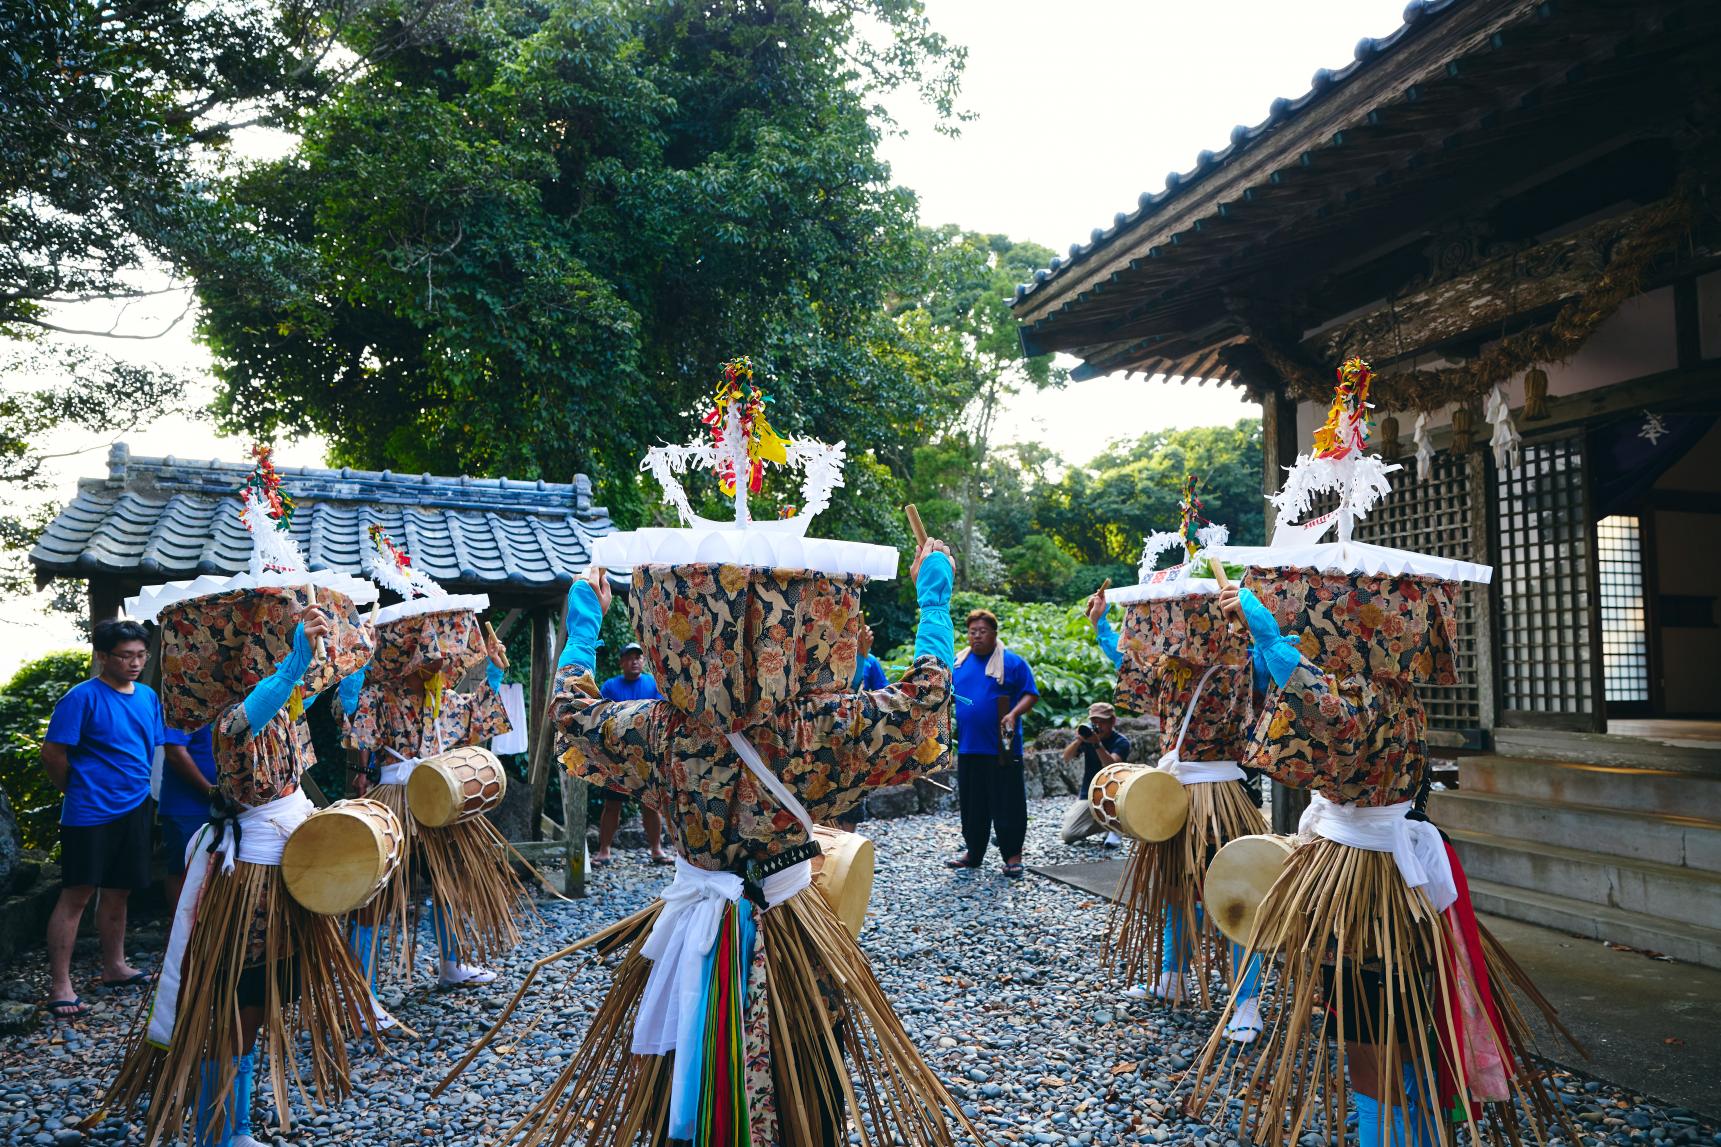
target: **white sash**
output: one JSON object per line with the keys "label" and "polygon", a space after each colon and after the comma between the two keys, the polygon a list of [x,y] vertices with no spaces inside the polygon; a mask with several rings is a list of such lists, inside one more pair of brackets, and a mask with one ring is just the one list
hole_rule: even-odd
{"label": "white sash", "polygon": [[1407,820],[1413,802],[1405,801],[1385,806],[1365,807],[1335,803],[1316,793],[1299,821],[1300,835],[1317,835],[1343,845],[1371,851],[1390,853],[1408,888],[1423,888],[1436,911],[1444,912],[1458,897],[1449,857],[1438,829],[1431,822]]}
{"label": "white sash", "polygon": [[[701,1002],[703,963],[717,939],[724,909],[743,895],[743,881],[737,874],[701,869],[677,855],[674,880],[659,894],[665,904],[640,952],[653,962],[635,1022],[632,1043],[633,1054],[663,1055],[674,1051],[692,1032]],[[813,823],[804,807],[767,768],[755,748],[741,733],[728,733],[729,742],[759,782],[801,821],[810,835]],[[767,878],[760,887],[768,907],[774,907],[812,884],[812,862],[804,861]]]}
{"label": "white sash", "polygon": [[1175,777],[1182,785],[1244,780],[1246,775],[1237,761],[1184,761],[1180,754],[1197,705],[1207,684],[1220,666],[1214,665],[1205,672],[1194,689],[1180,731],[1172,749],[1159,758],[1157,767]]}
{"label": "white sash", "polygon": [[384,752],[388,753],[394,760],[381,766],[379,773],[379,783],[386,785],[405,785],[413,771],[420,762],[420,758],[406,758],[391,748],[385,748]]}
{"label": "white sash", "polygon": [[224,829],[214,856],[205,852],[218,827],[205,824],[188,843],[185,859],[185,879],[175,909],[168,943],[154,989],[146,1038],[153,1045],[165,1049],[169,1046],[174,1028],[183,963],[205,886],[219,856],[223,874],[232,873],[235,859],[254,864],[278,866],[287,838],[316,808],[301,789],[292,794],[241,813],[238,819],[240,840],[236,844],[232,830]]}

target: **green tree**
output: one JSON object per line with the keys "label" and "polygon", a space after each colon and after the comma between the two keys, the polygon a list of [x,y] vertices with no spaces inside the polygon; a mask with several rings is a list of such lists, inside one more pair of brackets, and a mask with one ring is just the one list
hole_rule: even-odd
{"label": "green tree", "polygon": [[49,850],[59,847],[58,825],[62,795],[51,783],[40,761],[41,746],[55,705],[70,688],[90,677],[91,656],[87,650],[52,653],[23,665],[0,690],[0,782],[12,804],[25,847]]}
{"label": "green tree", "polygon": [[622,521],[648,512],[636,465],[646,446],[693,430],[686,415],[709,391],[721,360],[746,352],[775,383],[774,421],[786,431],[866,444],[896,474],[947,419],[953,398],[946,365],[956,349],[949,336],[921,317],[886,313],[890,286],[916,277],[925,252],[914,235],[912,194],[893,186],[878,154],[877,96],[910,81],[949,113],[962,54],[929,30],[916,0],[700,5],[562,1],[507,7],[426,47],[392,54],[307,117],[297,152],[225,183],[221,201],[258,221],[250,241],[199,261],[204,334],[216,356],[223,423],[259,434],[320,432],[338,463],[563,479],[576,470],[594,475]]}

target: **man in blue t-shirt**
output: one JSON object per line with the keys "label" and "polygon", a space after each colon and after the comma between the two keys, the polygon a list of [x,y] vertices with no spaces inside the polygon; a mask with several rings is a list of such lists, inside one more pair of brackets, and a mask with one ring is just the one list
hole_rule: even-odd
{"label": "man in blue t-shirt", "polygon": [[[856,670],[848,688],[850,692],[866,692],[888,688],[889,683],[880,660],[870,652],[874,642],[874,632],[863,622],[858,632]],[[840,830],[850,832],[856,831],[859,824],[867,818],[867,804],[864,798],[842,817],[832,819],[831,824]]]}
{"label": "man in blue t-shirt", "polygon": [[191,734],[168,728],[158,807],[158,813],[168,865],[167,885],[170,904],[177,904],[185,870],[185,853],[190,840],[208,820],[217,774],[212,741],[212,725],[206,725]]}
{"label": "man in blue t-shirt", "polygon": [[1024,872],[1021,855],[1026,833],[1027,816],[1021,719],[1039,700],[1034,675],[1028,662],[999,643],[997,617],[987,610],[973,610],[967,617],[968,648],[958,653],[953,678],[958,739],[958,786],[965,851],[944,861],[952,869],[979,867],[994,829],[1007,877],[1020,878]]}
{"label": "man in blue t-shirt", "polygon": [[[621,673],[605,680],[600,687],[600,695],[610,701],[649,700],[661,699],[661,695],[652,676],[644,672],[644,650],[638,643],[629,642],[621,651],[619,657]],[[620,822],[626,795],[605,789],[603,810],[599,821],[598,846],[591,858],[593,866],[606,866],[612,862],[611,847]],[[663,849],[663,822],[659,811],[642,807],[643,827],[652,862],[658,864],[672,864],[672,858]]]}
{"label": "man in blue t-shirt", "polygon": [[72,1019],[87,1011],[71,985],[70,959],[83,911],[98,887],[103,890],[97,909],[104,986],[143,984],[149,977],[125,961],[124,946],[129,893],[149,885],[152,822],[150,792],[155,751],[166,739],[161,703],[152,688],[138,681],[147,660],[147,632],[135,621],[107,621],[96,624],[92,636],[96,676],[71,688],[56,705],[45,735],[40,758],[51,781],[64,795],[61,818],[62,891],[48,923],[47,942],[50,973],[49,1013],[58,1019]]}

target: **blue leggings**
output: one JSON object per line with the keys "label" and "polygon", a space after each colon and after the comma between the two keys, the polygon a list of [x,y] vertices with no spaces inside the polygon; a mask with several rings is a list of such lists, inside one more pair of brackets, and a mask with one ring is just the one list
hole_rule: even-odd
{"label": "blue leggings", "polygon": [[[1164,938],[1161,974],[1182,974],[1187,971],[1193,952],[1193,942],[1186,932],[1184,914],[1168,907],[1164,919]],[[1230,948],[1233,968],[1242,968],[1241,978],[1235,983],[1238,1002],[1256,997],[1258,993],[1261,958],[1258,953],[1244,964],[1245,951],[1242,945],[1232,944]],[[1195,927],[1198,932],[1202,928],[1204,916],[1203,907],[1199,902],[1194,906]]]}

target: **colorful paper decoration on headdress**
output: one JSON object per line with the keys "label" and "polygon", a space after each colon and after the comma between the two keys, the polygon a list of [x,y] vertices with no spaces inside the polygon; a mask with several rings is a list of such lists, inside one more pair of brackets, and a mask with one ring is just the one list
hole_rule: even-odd
{"label": "colorful paper decoration on headdress", "polygon": [[[682,445],[662,445],[649,450],[640,467],[652,475],[685,525],[678,529],[649,528],[602,536],[593,543],[592,562],[606,568],[631,568],[644,565],[725,564],[886,578],[894,577],[899,557],[892,547],[805,537],[813,517],[828,507],[834,489],[842,484],[846,445],[783,437],[770,423],[766,412],[771,400],[758,383],[752,362],[744,357],[725,364],[711,407],[700,419],[710,432],[709,440]],[[754,519],[747,496],[760,491],[770,466],[801,471],[801,500],[769,520]],[[733,499],[734,517],[727,521],[707,519],[695,513],[680,476],[693,469],[715,472],[724,494]]]}
{"label": "colorful paper decoration on headdress", "polygon": [[405,601],[417,598],[442,598],[447,593],[424,571],[413,566],[409,555],[403,548],[399,547],[380,525],[372,524],[366,532],[372,547],[366,554],[363,564],[367,574],[380,586],[395,593]]}
{"label": "colorful paper decoration on headdress", "polygon": [[443,685],[487,659],[488,651],[479,615],[490,606],[487,595],[450,595],[426,571],[414,565],[410,554],[379,525],[373,523],[366,532],[372,545],[363,564],[374,582],[403,599],[376,612],[376,679],[386,684],[404,680],[421,681],[431,713],[439,712]]}
{"label": "colorful paper decoration on headdress", "polygon": [[[1269,497],[1278,510],[1273,545],[1317,541],[1336,525],[1340,542],[1349,541],[1355,520],[1365,517],[1379,499],[1391,491],[1386,475],[1402,467],[1367,453],[1371,406],[1367,398],[1374,373],[1362,358],[1350,358],[1339,367],[1334,397],[1325,422],[1315,433],[1315,447],[1312,455],[1300,455],[1290,470],[1283,488]],[[1299,521],[1311,511],[1316,495],[1337,491],[1340,503],[1334,511],[1310,521]]]}
{"label": "colorful paper decoration on headdress", "polygon": [[[1206,550],[1226,544],[1229,536],[1228,527],[1211,523],[1201,514],[1202,504],[1195,493],[1200,482],[1194,473],[1186,475],[1180,505],[1180,523],[1177,531],[1157,531],[1149,535],[1145,541],[1138,568],[1138,581],[1144,585],[1187,580],[1204,572],[1198,560]],[[1160,556],[1179,545],[1184,549],[1184,561],[1164,570],[1156,569]]]}

